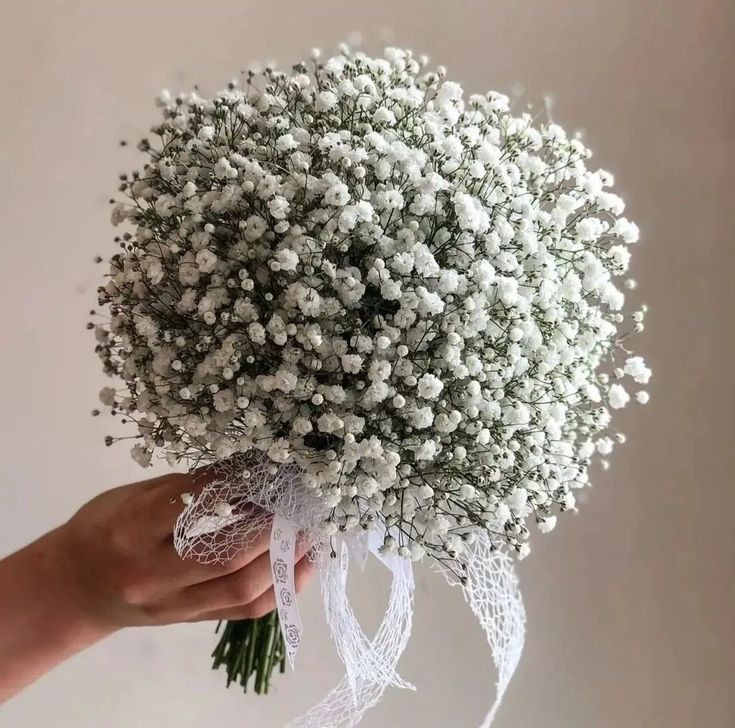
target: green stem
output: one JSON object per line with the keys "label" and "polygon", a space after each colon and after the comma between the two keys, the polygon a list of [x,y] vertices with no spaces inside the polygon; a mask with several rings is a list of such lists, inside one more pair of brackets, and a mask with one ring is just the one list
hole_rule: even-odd
{"label": "green stem", "polygon": [[[265,617],[252,620],[225,621],[219,641],[212,654],[214,670],[224,666],[227,676],[227,686],[238,681],[246,693],[253,678],[253,688],[257,694],[263,694],[268,692],[272,675],[277,663],[280,663],[280,671],[284,673],[286,652],[277,613],[273,612]],[[216,632],[220,632],[223,623],[219,623]]]}

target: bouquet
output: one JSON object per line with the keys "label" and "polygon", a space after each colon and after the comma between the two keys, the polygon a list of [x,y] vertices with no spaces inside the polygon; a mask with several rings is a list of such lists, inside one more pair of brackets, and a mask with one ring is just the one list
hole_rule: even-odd
{"label": "bouquet", "polygon": [[[158,97],[161,117],[138,147],[146,158],[141,170],[121,176],[111,222],[125,227],[98,297],[110,320],[94,327],[103,368],[123,384],[102,390],[101,402],[138,425],[132,457],[144,467],[160,452],[173,465],[214,467],[216,478],[187,502],[176,528],[175,545],[182,557],[224,561],[265,528],[271,529],[271,561],[279,611],[263,619],[226,623],[214,656],[231,680],[266,692],[274,669],[294,657],[302,632],[293,586],[294,543],[307,537],[318,564],[327,619],[347,675],[333,691],[293,726],[353,726],[389,685],[411,687],[395,670],[411,629],[414,562],[425,559],[460,587],[489,639],[498,673],[496,702],[483,724],[488,726],[521,654],[525,618],[511,559],[529,554],[529,529],[553,530],[559,513],[575,509],[576,493],[587,484],[590,464],[625,438],[611,430],[611,414],[634,398],[645,403],[650,370],[629,348],[629,333],[642,330],[645,308],[624,314],[624,290],[636,284],[625,276],[639,228],[623,216],[624,202],[611,191],[613,175],[588,167],[589,149],[545,115],[512,112],[508,97],[496,92],[469,95],[440,68],[429,70],[426,59],[392,47],[377,59],[343,46],[335,57],[296,64],[290,71],[250,70],[210,99],[194,92]],[[365,635],[346,597],[347,566],[376,556],[393,575],[385,618],[374,637]]]}

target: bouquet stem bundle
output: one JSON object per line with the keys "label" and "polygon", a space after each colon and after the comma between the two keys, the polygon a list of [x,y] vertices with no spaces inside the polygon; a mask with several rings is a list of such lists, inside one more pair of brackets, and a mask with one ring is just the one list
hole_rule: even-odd
{"label": "bouquet stem bundle", "polygon": [[[278,666],[281,673],[286,671],[286,650],[279,623],[278,615],[275,611],[261,618],[230,621],[226,621],[219,641],[213,653],[213,670],[224,666],[227,673],[227,686],[234,682],[240,684],[246,694],[251,684],[256,694],[267,694],[274,669]],[[216,631],[218,632],[224,623],[220,622]]]}

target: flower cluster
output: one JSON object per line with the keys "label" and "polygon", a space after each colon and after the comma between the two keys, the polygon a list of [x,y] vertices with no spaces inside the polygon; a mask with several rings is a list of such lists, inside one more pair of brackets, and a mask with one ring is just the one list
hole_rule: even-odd
{"label": "flower cluster", "polygon": [[194,93],[158,97],[162,118],[139,146],[148,158],[141,171],[120,177],[123,200],[113,205],[113,224],[129,224],[98,300],[110,310],[110,322],[96,327],[98,351],[107,372],[124,380],[124,389],[103,389],[102,402],[137,422],[140,440],[132,454],[144,466],[159,449],[173,462],[214,462],[257,449],[275,463],[295,462],[303,472],[303,484],[324,507],[323,533],[385,527],[385,548],[416,559],[428,551],[441,560],[458,554],[479,526],[525,555],[529,517],[545,532],[555,525],[557,511],[573,508],[593,456],[611,452],[610,411],[627,405],[630,390],[649,381],[650,371],[625,345],[629,329],[642,329],[643,310],[624,316],[621,285],[639,229],[622,215],[625,203],[611,191],[612,175],[586,166],[591,152],[556,124],[512,113],[507,96],[493,92],[465,97],[462,88],[409,52],[390,48],[378,59],[342,47],[339,55],[282,71],[251,72],[209,100]]}

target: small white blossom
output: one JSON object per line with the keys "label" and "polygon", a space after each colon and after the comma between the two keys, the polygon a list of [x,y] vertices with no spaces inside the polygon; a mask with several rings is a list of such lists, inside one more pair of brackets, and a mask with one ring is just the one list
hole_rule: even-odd
{"label": "small white blossom", "polygon": [[348,203],[350,199],[350,192],[348,186],[337,179],[326,191],[324,194],[324,202],[329,205],[336,207],[342,207]]}
{"label": "small white blossom", "polygon": [[196,255],[196,262],[201,273],[209,273],[213,271],[217,262],[217,258],[214,253],[207,249],[202,249]]}
{"label": "small white blossom", "polygon": [[637,383],[646,384],[649,382],[651,375],[651,370],[646,366],[642,357],[637,356],[635,357],[630,357],[625,361],[624,372],[632,377]]}
{"label": "small white blossom", "polygon": [[106,406],[111,407],[115,406],[115,390],[111,387],[105,387],[100,390],[99,397],[100,402]]}
{"label": "small white blossom", "polygon": [[149,450],[140,444],[137,444],[132,447],[131,452],[132,458],[142,467],[148,467],[151,463],[152,455]]}
{"label": "small white blossom", "polygon": [[444,387],[443,382],[434,375],[428,373],[419,378],[417,390],[419,395],[425,399],[436,399],[442,391]]}
{"label": "small white blossom", "polygon": [[358,374],[362,368],[363,360],[361,356],[357,355],[346,355],[341,356],[341,363],[345,372],[352,374]]}
{"label": "small white blossom", "polygon": [[624,408],[631,398],[622,385],[616,383],[610,386],[609,397],[610,406],[615,409]]}
{"label": "small white blossom", "polygon": [[543,533],[548,533],[554,529],[557,523],[557,516],[549,516],[539,521],[538,526],[539,530]]}
{"label": "small white blossom", "polygon": [[276,147],[277,151],[283,153],[288,152],[298,147],[298,142],[294,138],[292,134],[288,133],[280,136],[276,141]]}
{"label": "small white blossom", "polygon": [[277,219],[282,219],[286,217],[289,211],[290,206],[286,199],[280,196],[274,196],[268,203],[268,208],[272,216]]}
{"label": "small white blossom", "polygon": [[295,251],[285,248],[278,251],[275,257],[276,261],[278,262],[279,270],[292,271],[296,271],[299,261],[298,255]]}

